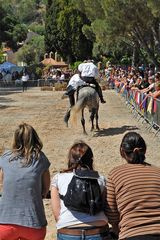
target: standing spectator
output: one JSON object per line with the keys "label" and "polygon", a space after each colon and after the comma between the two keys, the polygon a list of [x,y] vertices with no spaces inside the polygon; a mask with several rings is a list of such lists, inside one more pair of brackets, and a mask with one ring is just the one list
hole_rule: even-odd
{"label": "standing spectator", "polygon": [[3,79],[3,76],[1,72],[0,73],[0,81],[4,80]]}
{"label": "standing spectator", "polygon": [[151,96],[155,99],[156,98],[158,98],[159,100],[160,96],[160,82],[156,82],[155,85],[155,91],[148,94]]}
{"label": "standing spectator", "polygon": [[[101,240],[108,240],[108,221],[102,209],[101,211],[94,215],[87,213],[79,211],[73,211],[68,209],[65,205],[62,199],[60,199],[60,195],[65,195],[67,191],[68,186],[72,179],[77,169],[84,171],[87,169],[93,170],[93,153],[90,147],[86,143],[82,141],[78,141],[70,148],[68,156],[68,169],[65,170],[55,175],[52,181],[51,200],[53,211],[54,216],[56,221],[57,233],[57,240],[67,240],[71,239],[78,240],[84,239]],[[101,190],[102,198],[105,202],[105,180],[103,176],[98,176],[98,182]]]}
{"label": "standing spectator", "polygon": [[122,157],[126,160],[126,164],[124,164],[115,168],[109,173],[107,183],[107,198],[108,206],[106,211],[109,221],[113,228],[113,231],[118,234],[119,231],[119,240],[160,240],[160,169],[146,162],[145,163],[146,144],[144,140],[138,133],[134,132],[128,132],[123,138],[120,147],[120,153]]}
{"label": "standing spectator", "polygon": [[157,72],[155,75],[155,82],[160,82],[160,72]]}
{"label": "standing spectator", "polygon": [[145,88],[144,87],[141,91],[142,93],[146,93],[153,92],[155,89],[155,81],[154,76],[150,77],[149,76],[148,83],[149,81],[149,86]]}
{"label": "standing spectator", "polygon": [[14,134],[12,149],[5,152],[0,159],[0,169],[2,170],[3,178],[2,196],[0,200],[0,240],[44,240],[46,233],[46,227],[47,223],[45,215],[42,197],[46,197],[49,189],[50,181],[49,169],[50,164],[46,156],[41,150],[43,145],[34,128],[25,123],[19,125]]}
{"label": "standing spectator", "polygon": [[57,69],[56,75],[56,79],[59,83],[61,80],[61,76],[62,74],[60,69]]}
{"label": "standing spectator", "polygon": [[27,91],[28,84],[29,76],[27,72],[23,72],[22,79],[21,77],[22,82],[23,92],[26,91]]}
{"label": "standing spectator", "polygon": [[98,93],[99,97],[101,101],[101,103],[106,103],[106,101],[104,100],[101,88],[99,84],[96,80],[96,79],[99,75],[98,69],[96,65],[92,62],[94,61],[88,60],[86,63],[86,61],[82,63],[78,66],[78,71],[79,69],[81,79],[85,82],[89,84],[94,84],[96,88],[96,90]]}
{"label": "standing spectator", "polygon": [[12,83],[12,75],[8,70],[4,76],[3,75],[3,80],[6,86],[7,84],[7,86]]}

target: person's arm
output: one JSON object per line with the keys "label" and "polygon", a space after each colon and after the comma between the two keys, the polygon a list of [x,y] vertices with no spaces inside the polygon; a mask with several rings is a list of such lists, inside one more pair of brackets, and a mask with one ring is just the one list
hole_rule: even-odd
{"label": "person's arm", "polygon": [[147,88],[142,89],[141,91],[142,93],[146,93],[150,90],[148,86]]}
{"label": "person's arm", "polygon": [[50,181],[50,174],[48,169],[43,173],[42,178],[42,197],[45,198],[46,198],[48,191],[49,193]]}
{"label": "person's arm", "polygon": [[152,97],[153,95],[153,98],[159,98],[160,96],[160,91],[155,92],[157,93],[153,93]]}
{"label": "person's arm", "polygon": [[58,189],[56,187],[52,186],[51,191],[51,204],[54,217],[56,221],[57,222],[59,218],[60,212],[60,199]]}
{"label": "person's arm", "polygon": [[115,191],[115,188],[111,178],[108,176],[107,184],[106,186],[107,190],[106,199],[106,206],[105,213],[108,218],[108,220],[112,227],[112,232],[117,235],[119,234],[119,220],[120,218],[119,213],[117,207]]}

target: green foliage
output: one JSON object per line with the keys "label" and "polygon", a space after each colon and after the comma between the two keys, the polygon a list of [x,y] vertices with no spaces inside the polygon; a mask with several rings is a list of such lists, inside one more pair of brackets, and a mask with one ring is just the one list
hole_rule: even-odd
{"label": "green foliage", "polygon": [[42,36],[34,36],[30,42],[22,46],[17,53],[17,59],[18,61],[22,61],[28,64],[28,65],[38,63],[42,60],[44,52],[44,37]]}
{"label": "green foliage", "polygon": [[25,40],[27,36],[27,28],[25,24],[18,24],[14,26],[13,30],[12,35],[14,42],[19,43],[17,42],[21,42]]}
{"label": "green foliage", "polygon": [[[136,1],[128,0],[99,0],[95,1],[87,0],[81,0],[79,4],[75,4],[76,0],[72,0],[77,8],[85,13],[91,21],[91,26],[87,27],[83,27],[84,32],[87,37],[91,37],[93,33],[95,37],[93,52],[95,56],[100,56],[101,54],[105,55],[112,55],[113,58],[119,59],[119,55],[124,56],[124,60],[125,59],[131,56],[130,50],[134,51],[135,47],[138,54],[142,56],[142,52],[147,53],[143,55],[149,59],[157,66],[159,65],[160,43],[160,31],[159,27],[160,23],[160,1],[152,0],[134,0]],[[127,55],[123,51],[124,49],[128,49]],[[117,46],[122,46],[122,45],[126,47],[119,47],[117,55]],[[128,47],[130,45],[130,49]]]}
{"label": "green foliage", "polygon": [[[45,50],[44,47],[44,39],[40,41],[42,44],[33,42],[23,46],[21,50],[21,57],[27,56],[25,61],[38,62],[44,54],[45,51],[50,52],[58,52],[63,58],[69,62],[73,62],[85,59],[93,54],[97,58],[101,58],[102,55],[111,58],[113,62],[119,63],[128,62],[130,63],[133,53],[136,47],[137,61],[140,61],[137,56],[141,56],[144,60],[153,62],[157,66],[159,66],[160,58],[160,0],[77,0],[4,0],[0,0],[0,14],[1,18],[0,25],[0,43],[5,42],[16,51],[19,47],[18,42],[22,42],[26,38],[26,34],[28,29],[45,37]],[[41,50],[37,44],[43,45]],[[38,46],[37,53],[33,50]]]}
{"label": "green foliage", "polygon": [[0,43],[5,42],[6,42],[8,46],[13,48],[13,50],[18,50],[16,49],[20,46],[16,43],[24,41],[26,38],[27,31],[30,26],[32,30],[39,34],[44,35],[44,29],[45,7],[45,1],[43,0],[4,0],[6,1],[0,0],[0,13],[1,17],[0,26]]}
{"label": "green foliage", "polygon": [[85,60],[86,56],[90,56],[92,51],[92,41],[87,39],[83,33],[82,28],[84,24],[88,24],[90,23],[85,14],[76,9],[75,8],[70,1],[58,0],[53,1],[48,1],[46,19],[46,39],[45,37],[46,45],[46,49],[48,52],[53,51],[53,52],[57,51],[63,58],[69,62],[73,62],[77,60]]}
{"label": "green foliage", "polygon": [[147,3],[148,7],[151,9],[152,13],[155,17],[160,17],[160,1],[158,0],[148,0]]}
{"label": "green foliage", "polygon": [[41,24],[39,24],[35,22],[34,22],[32,23],[27,27],[30,29],[30,30],[40,35],[44,35],[45,33],[45,26]]}
{"label": "green foliage", "polygon": [[42,74],[42,68],[40,67],[36,67],[35,71],[37,78],[41,78]]}
{"label": "green foliage", "polygon": [[2,46],[0,46],[0,64],[4,62],[4,58],[2,50]]}
{"label": "green foliage", "polygon": [[71,64],[71,69],[73,70],[77,70],[80,63],[81,65],[82,61],[77,61]]}
{"label": "green foliage", "polygon": [[1,17],[0,26],[0,43],[5,42],[9,43],[8,44],[8,46],[15,47],[16,45],[14,41],[12,39],[12,33],[15,26],[18,22],[16,16],[14,16],[14,14],[10,5],[7,7],[4,3],[4,6],[0,1],[0,13]]}

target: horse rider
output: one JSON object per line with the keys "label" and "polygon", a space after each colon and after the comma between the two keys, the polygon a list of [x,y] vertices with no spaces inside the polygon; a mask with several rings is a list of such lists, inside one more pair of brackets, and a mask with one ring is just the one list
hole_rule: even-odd
{"label": "horse rider", "polygon": [[74,94],[78,87],[83,86],[81,85],[86,85],[86,83],[81,79],[79,74],[78,71],[71,77],[71,78],[68,83],[66,92],[64,94],[62,97],[63,100],[66,96],[69,97],[70,106],[64,118],[64,120],[66,123],[67,125],[70,116],[70,112],[71,108],[75,105],[75,99]]}
{"label": "horse rider", "polygon": [[71,106],[75,105],[75,101],[74,94],[75,92],[78,88],[79,87],[83,85],[86,85],[86,83],[81,79],[79,74],[78,71],[71,77],[71,78],[68,83],[66,92],[64,94],[62,97],[62,99],[66,97],[64,96],[68,96],[69,98],[70,103],[70,107],[73,107]]}
{"label": "horse rider", "polygon": [[87,60],[89,61],[85,61],[78,66],[78,71],[79,69],[81,79],[85,82],[89,84],[94,84],[95,86],[95,88],[99,96],[101,103],[106,103],[106,102],[103,97],[101,88],[99,84],[96,80],[96,78],[97,78],[99,74],[97,66],[93,63],[93,60]]}

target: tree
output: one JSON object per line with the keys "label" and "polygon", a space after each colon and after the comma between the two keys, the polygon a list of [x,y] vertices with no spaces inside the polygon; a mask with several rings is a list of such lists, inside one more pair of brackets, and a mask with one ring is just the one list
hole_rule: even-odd
{"label": "tree", "polygon": [[17,20],[12,11],[12,9],[10,5],[7,7],[0,2],[0,13],[1,17],[0,26],[0,43],[5,42],[7,42],[8,46],[15,47],[16,45],[12,38],[12,33],[14,28],[17,23]]}
{"label": "tree", "polygon": [[[125,45],[130,47],[134,53],[135,51],[142,55],[144,52],[147,53],[149,59],[157,66],[159,65],[160,41],[160,15],[159,11],[160,1],[148,0],[137,0],[133,1],[129,0],[101,0],[93,1],[92,7],[90,9],[91,0],[80,0],[81,6],[78,4],[75,5],[80,9],[83,10],[91,21],[91,26],[89,30],[95,34],[94,48],[97,52],[105,54],[110,51],[112,52],[116,49],[116,45]],[[88,37],[88,28],[84,27],[84,32]]]}
{"label": "tree", "polygon": [[27,30],[28,32],[27,27],[25,24],[17,24],[13,29],[12,35],[14,42],[17,42],[15,43],[21,42],[25,40],[27,36]]}
{"label": "tree", "polygon": [[13,50],[17,50],[20,46],[16,43],[24,41],[26,38],[27,31],[30,27],[37,32],[42,34],[43,36],[44,34],[44,23],[45,7],[44,2],[45,4],[45,0],[30,0],[26,1],[22,0],[0,0],[0,13],[1,17],[0,26],[0,43],[5,42],[10,48],[11,46]]}
{"label": "tree", "polygon": [[134,50],[134,46],[139,50],[144,49],[148,55],[151,61],[157,66],[159,65],[158,59],[157,57],[158,49],[156,49],[156,41],[159,39],[156,39],[157,31],[157,24],[159,20],[153,16],[151,9],[148,6],[146,0],[139,0],[131,1],[119,0],[115,1],[107,0],[108,1],[103,0],[102,2],[106,18],[106,22],[110,30],[109,35],[116,39],[120,37],[122,41],[126,41],[131,45]]}
{"label": "tree", "polygon": [[87,56],[91,56],[92,52],[92,41],[87,39],[83,33],[82,28],[84,24],[90,24],[90,22],[87,18],[85,14],[84,14],[74,7],[71,1],[57,0],[52,1],[48,0],[47,8],[46,21],[46,39],[45,37],[46,45],[46,51],[50,52],[51,51],[55,52],[56,51],[66,60],[69,62],[73,62],[77,60],[84,60]]}
{"label": "tree", "polygon": [[30,42],[24,45],[18,50],[17,55],[17,60],[23,62],[27,63],[28,65],[38,63],[43,59],[44,51],[44,37],[39,35],[38,36],[34,36]]}

